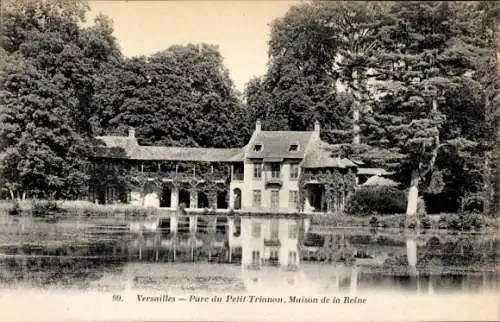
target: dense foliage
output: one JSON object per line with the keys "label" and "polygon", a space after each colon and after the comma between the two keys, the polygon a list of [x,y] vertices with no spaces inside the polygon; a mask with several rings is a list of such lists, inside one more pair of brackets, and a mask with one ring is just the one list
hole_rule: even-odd
{"label": "dense foliage", "polygon": [[341,143],[341,148],[331,153],[362,159],[367,166],[382,166],[396,171],[398,180],[405,186],[410,186],[406,212],[414,215],[417,211],[417,199],[422,196],[429,200],[438,195],[446,201],[443,209],[437,210],[454,212],[469,209],[478,209],[495,214],[500,211],[498,164],[499,129],[498,22],[500,5],[493,2],[445,2],[401,1],[384,3],[362,2],[310,2],[293,7],[284,16],[273,23],[269,48],[269,67],[266,74],[250,82],[246,91],[247,103],[256,118],[261,118],[272,126],[302,130],[307,129],[315,117],[320,120],[325,130],[322,137],[331,143]]}
{"label": "dense foliage", "polygon": [[[3,2],[0,61],[0,183],[13,198],[28,193],[49,198],[79,198],[87,192],[87,184],[92,177],[88,164],[90,138],[98,134],[124,133],[129,126],[136,127],[140,144],[211,147],[240,147],[248,140],[254,120],[261,119],[265,130],[308,130],[318,119],[322,126],[322,138],[338,147],[333,154],[362,160],[366,166],[380,166],[395,171],[397,180],[408,189],[406,213],[417,213],[417,200],[424,196],[429,210],[454,212],[476,210],[492,214],[500,213],[500,160],[499,29],[500,5],[495,2],[330,2],[312,1],[295,6],[271,24],[268,68],[264,75],[252,79],[246,86],[243,101],[239,98],[217,46],[205,44],[176,45],[146,57],[123,57],[113,35],[112,22],[106,17],[98,15],[91,27],[82,27],[88,6],[80,0],[10,1]],[[349,191],[334,192],[341,183],[331,181],[327,190],[332,208],[339,208]]]}
{"label": "dense foliage", "polygon": [[87,179],[87,142],[92,133],[90,119],[93,114],[94,76],[107,62],[119,59],[120,55],[116,45],[108,19],[98,15],[92,28],[80,28],[87,8],[83,2],[69,1],[40,1],[6,2],[2,19],[2,39],[3,49],[0,53],[0,62],[2,66],[0,105],[0,125],[1,176],[12,197],[16,194],[30,192],[36,195],[62,197],[78,197],[84,193]]}
{"label": "dense foliage", "polygon": [[349,199],[346,208],[346,212],[359,215],[388,214],[403,213],[406,209],[407,197],[405,192],[393,187],[373,186],[372,186],[358,188]]}
{"label": "dense foliage", "polygon": [[97,83],[98,92],[95,98],[96,104],[101,107],[100,114],[94,115],[97,133],[110,133],[114,132],[125,134],[129,126],[135,127],[140,144],[153,145],[216,147],[230,147],[241,146],[250,135],[244,107],[239,101],[228,72],[223,65],[223,59],[216,46],[208,45],[190,45],[183,46],[172,46],[149,57],[137,57],[124,60],[119,64],[103,70]]}
{"label": "dense foliage", "polygon": [[106,17],[98,15],[92,27],[82,27],[88,8],[81,0],[52,0],[30,1],[8,1],[2,9],[2,49],[0,53],[0,79],[1,83],[0,106],[0,185],[9,192],[10,197],[81,198],[87,193],[87,185],[92,174],[88,162],[90,137],[101,134],[123,133],[128,126],[136,126],[139,143],[157,145],[217,147],[240,146],[248,139],[249,133],[245,109],[239,100],[217,47],[205,44],[199,45],[173,46],[148,57],[123,58],[113,35],[112,22]]}

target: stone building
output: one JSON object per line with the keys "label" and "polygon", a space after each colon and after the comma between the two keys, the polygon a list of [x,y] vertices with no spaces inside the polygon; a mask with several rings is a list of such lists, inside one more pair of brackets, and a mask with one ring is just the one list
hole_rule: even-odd
{"label": "stone building", "polygon": [[330,145],[320,139],[320,123],[316,122],[313,131],[263,131],[261,125],[258,120],[255,129],[247,145],[241,148],[230,148],[226,149],[144,146],[138,144],[134,129],[130,129],[128,136],[97,136],[94,157],[94,174],[90,186],[89,196],[93,202],[104,203],[115,203],[120,202],[152,207],[175,209],[181,207],[187,209],[208,209],[229,210],[256,213],[334,212],[343,210],[346,197],[357,182],[357,165],[348,159],[333,156]]}

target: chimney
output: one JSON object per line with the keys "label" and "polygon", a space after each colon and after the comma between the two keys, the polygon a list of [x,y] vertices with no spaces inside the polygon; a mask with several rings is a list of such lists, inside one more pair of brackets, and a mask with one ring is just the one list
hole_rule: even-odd
{"label": "chimney", "polygon": [[321,127],[319,122],[320,121],[316,120],[314,126],[314,133],[318,135],[319,137]]}
{"label": "chimney", "polygon": [[128,133],[128,137],[131,138],[135,138],[135,128],[131,127],[129,127]]}
{"label": "chimney", "polygon": [[261,130],[261,124],[260,120],[257,120],[256,123],[255,131],[258,132],[262,131]]}

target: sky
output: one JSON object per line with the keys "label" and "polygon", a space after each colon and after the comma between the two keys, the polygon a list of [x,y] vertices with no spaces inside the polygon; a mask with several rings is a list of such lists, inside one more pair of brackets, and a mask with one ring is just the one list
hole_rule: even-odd
{"label": "sky", "polygon": [[89,0],[91,10],[86,18],[89,24],[98,13],[104,14],[114,20],[114,35],[118,40],[123,54],[129,56],[148,55],[167,48],[174,44],[203,43],[217,44],[224,59],[224,64],[228,69],[237,89],[243,91],[245,83],[255,76],[259,76],[265,73],[267,61],[267,45],[270,29],[269,24],[275,19],[283,16],[291,6],[300,3],[299,1],[275,0],[266,1],[262,0],[245,1],[227,0],[211,1],[207,0],[189,1],[103,1]]}

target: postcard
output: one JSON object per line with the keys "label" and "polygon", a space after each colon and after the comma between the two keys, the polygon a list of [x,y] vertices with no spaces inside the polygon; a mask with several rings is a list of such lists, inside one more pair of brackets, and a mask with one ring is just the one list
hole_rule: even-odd
{"label": "postcard", "polygon": [[0,126],[0,321],[499,321],[500,128],[499,81],[500,69],[499,38],[500,3],[492,2],[187,1],[10,0],[2,2]]}

